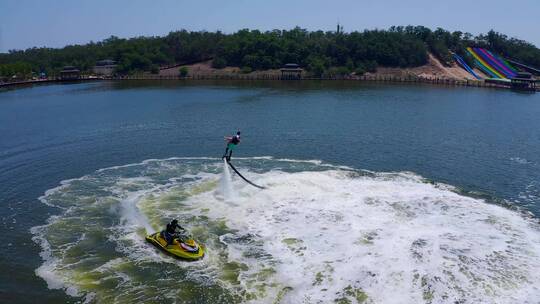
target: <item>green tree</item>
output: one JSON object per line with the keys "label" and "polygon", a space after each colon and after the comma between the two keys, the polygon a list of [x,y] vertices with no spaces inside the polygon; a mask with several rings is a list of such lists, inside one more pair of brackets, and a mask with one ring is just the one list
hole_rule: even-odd
{"label": "green tree", "polygon": [[179,71],[179,76],[181,77],[185,77],[187,76],[189,71],[187,67],[184,66],[180,68]]}
{"label": "green tree", "polygon": [[[243,29],[231,34],[224,34],[220,32],[191,32],[184,30],[171,32],[163,37],[138,37],[127,39],[112,36],[102,41],[92,42],[82,45],[69,45],[61,49],[45,48],[31,48],[24,50],[12,50],[0,55],[1,76],[5,78],[8,74],[28,75],[34,72],[58,73],[64,66],[73,65],[85,72],[90,72],[98,60],[111,59],[118,63],[117,74],[128,74],[142,72],[155,72],[157,67],[168,65],[186,65],[191,63],[213,59],[212,66],[216,68],[222,68],[226,66],[248,67],[252,70],[276,69],[287,63],[295,63],[308,70],[311,74],[320,76],[331,67],[345,67],[350,71],[375,71],[378,66],[399,67],[416,67],[427,63],[429,51],[447,65],[453,62],[452,53],[458,53],[469,64],[475,63],[464,51],[467,46],[475,46],[488,48],[498,54],[534,66],[540,67],[540,49],[528,42],[510,37],[494,31],[476,36],[458,31],[450,32],[440,28],[434,30],[421,26],[394,26],[386,30],[374,30],[343,32],[308,31],[299,27],[289,30],[262,31]],[[17,66],[16,63],[26,63],[25,67]]]}
{"label": "green tree", "polygon": [[224,58],[220,57],[216,57],[212,62],[212,67],[219,69],[224,68],[227,66],[227,62]]}

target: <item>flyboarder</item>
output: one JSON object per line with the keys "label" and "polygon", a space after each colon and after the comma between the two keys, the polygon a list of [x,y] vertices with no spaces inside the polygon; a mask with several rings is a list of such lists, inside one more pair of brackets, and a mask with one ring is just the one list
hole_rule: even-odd
{"label": "flyboarder", "polygon": [[235,168],[231,162],[230,162],[233,150],[240,142],[240,136],[241,132],[239,131],[233,136],[227,136],[223,138],[227,141],[227,144],[225,152],[222,158],[222,159],[226,159],[227,163],[228,166],[241,178],[245,181],[253,186],[261,189],[265,189],[265,187],[255,184],[247,179]]}
{"label": "flyboarder", "polygon": [[224,138],[227,142],[227,144],[225,152],[222,158],[226,158],[228,162],[229,161],[230,161],[232,154],[233,150],[240,142],[240,136],[241,132],[239,131],[233,136],[228,136]]}

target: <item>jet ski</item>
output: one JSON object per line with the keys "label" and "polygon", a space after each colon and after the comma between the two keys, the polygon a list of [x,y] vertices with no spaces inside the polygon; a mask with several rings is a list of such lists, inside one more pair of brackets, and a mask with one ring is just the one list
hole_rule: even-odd
{"label": "jet ski", "polygon": [[156,233],[146,236],[146,240],[167,253],[175,257],[186,260],[196,260],[200,259],[204,257],[205,249],[203,245],[197,243],[191,236],[179,235],[174,236],[173,244],[169,245],[167,243],[161,232],[156,232]]}

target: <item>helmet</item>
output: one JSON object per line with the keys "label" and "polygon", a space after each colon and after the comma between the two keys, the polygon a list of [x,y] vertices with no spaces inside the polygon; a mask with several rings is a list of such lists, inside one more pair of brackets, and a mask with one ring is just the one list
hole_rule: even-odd
{"label": "helmet", "polygon": [[239,131],[238,130],[237,135],[240,135],[242,133]]}
{"label": "helmet", "polygon": [[177,224],[178,222],[178,220],[176,219],[174,219],[170,222],[173,224]]}

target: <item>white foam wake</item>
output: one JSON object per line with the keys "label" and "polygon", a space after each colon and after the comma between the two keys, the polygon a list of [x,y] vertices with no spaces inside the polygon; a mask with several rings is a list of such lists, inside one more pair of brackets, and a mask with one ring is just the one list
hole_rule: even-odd
{"label": "white foam wake", "polygon": [[138,209],[137,204],[140,199],[148,192],[146,191],[142,191],[130,195],[126,198],[121,201],[121,220],[123,221],[122,225],[124,226],[128,225],[138,227],[144,227],[148,235],[154,232],[154,228],[150,224],[148,220],[142,212]]}
{"label": "white foam wake", "polygon": [[[448,191],[446,187],[440,187],[420,182],[418,177],[405,174],[390,176],[351,178],[348,173],[337,171],[292,173],[272,172],[264,175],[263,183],[274,185],[262,193],[246,187],[240,190],[237,206],[222,207],[205,194],[193,198],[216,219],[226,217],[227,226],[252,239],[248,244],[230,242],[229,247],[230,255],[251,268],[243,274],[244,284],[256,286],[253,282],[265,268],[272,267],[275,271],[273,283],[280,287],[273,291],[275,297],[284,286],[293,288],[282,298],[287,303],[327,303],[342,299],[354,300],[367,299],[377,303],[534,303],[540,293],[534,282],[540,281],[540,237],[537,226],[509,210]],[[268,260],[244,258],[260,248],[272,258]]]}
{"label": "white foam wake", "polygon": [[[536,282],[540,282],[540,229],[538,224],[514,211],[453,192],[450,186],[425,183],[420,176],[409,173],[365,173],[353,170],[341,170],[317,163],[264,159],[269,168],[284,168],[256,174],[242,167],[248,179],[270,186],[264,192],[243,183],[235,183],[234,204],[223,204],[222,200],[233,196],[231,177],[227,164],[205,159],[171,159],[162,161],[154,160],[135,165],[110,168],[85,177],[67,182],[49,192],[41,199],[47,204],[63,207],[61,214],[50,218],[47,225],[33,228],[34,238],[42,246],[44,263],[36,272],[48,282],[50,288],[64,288],[68,294],[93,294],[97,302],[172,301],[180,294],[194,293],[192,297],[214,295],[213,303],[253,302],[258,303],[350,303],[535,303],[540,296]],[[161,227],[171,217],[179,218],[207,248],[207,256],[199,263],[177,263],[164,267],[171,276],[162,276],[164,262],[173,263],[146,243],[138,230]],[[223,196],[214,195],[217,189]]]}

